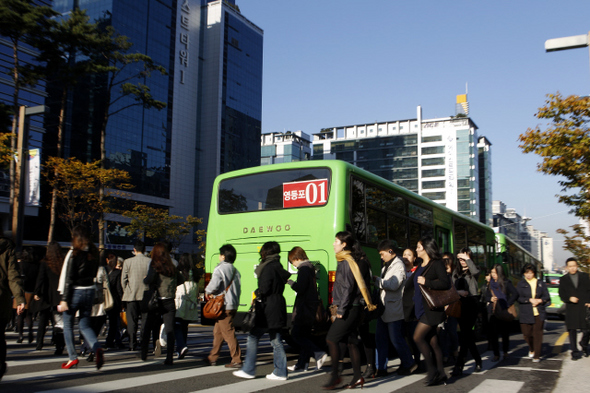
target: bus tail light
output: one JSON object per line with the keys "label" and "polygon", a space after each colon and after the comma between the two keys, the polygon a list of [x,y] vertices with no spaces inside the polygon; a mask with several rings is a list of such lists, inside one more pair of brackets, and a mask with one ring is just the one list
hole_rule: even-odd
{"label": "bus tail light", "polygon": [[333,299],[332,295],[334,283],[335,281],[336,271],[328,271],[328,305],[332,305]]}

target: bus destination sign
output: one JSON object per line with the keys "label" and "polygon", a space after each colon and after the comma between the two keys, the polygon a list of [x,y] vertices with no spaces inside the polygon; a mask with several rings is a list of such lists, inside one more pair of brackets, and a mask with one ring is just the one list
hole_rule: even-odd
{"label": "bus destination sign", "polygon": [[328,179],[317,179],[317,180],[283,183],[283,207],[288,208],[310,206],[320,206],[326,204],[328,195]]}

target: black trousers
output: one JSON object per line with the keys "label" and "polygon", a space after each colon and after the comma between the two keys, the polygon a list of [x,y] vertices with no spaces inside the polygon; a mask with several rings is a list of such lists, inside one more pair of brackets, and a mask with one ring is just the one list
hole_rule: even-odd
{"label": "black trousers", "polygon": [[[127,326],[127,330],[129,337],[129,342],[130,348],[138,347],[137,335],[139,319],[141,312],[140,305],[142,301],[130,301],[132,302],[127,302],[126,307]],[[143,320],[143,328],[145,328],[145,320]]]}
{"label": "black trousers", "polygon": [[502,343],[504,355],[507,355],[509,350],[509,333],[510,323],[497,319],[493,314],[489,320],[489,328],[490,338],[494,355],[499,356],[500,355],[499,348],[499,340],[498,336],[501,335],[502,337]]}
{"label": "black trousers", "polygon": [[461,298],[461,316],[458,320],[458,322],[460,329],[459,341],[460,345],[459,357],[456,364],[462,367],[465,361],[468,350],[477,364],[481,364],[482,360],[477,348],[475,336],[473,329],[477,318],[478,302],[475,297],[468,296]]}
{"label": "black trousers", "polygon": [[176,308],[174,299],[170,298],[161,299],[159,309],[156,311],[142,314],[142,318],[145,318],[145,323],[142,332],[141,347],[142,355],[147,353],[149,344],[150,332],[153,332],[159,335],[159,325],[160,316],[163,320],[164,324],[164,329],[167,339],[167,360],[172,360],[174,352],[175,338],[174,332]]}

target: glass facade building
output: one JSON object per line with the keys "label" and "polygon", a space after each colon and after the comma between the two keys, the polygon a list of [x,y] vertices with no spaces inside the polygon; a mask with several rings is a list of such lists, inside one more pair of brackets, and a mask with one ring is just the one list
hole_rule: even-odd
{"label": "glass facade building", "polygon": [[[93,21],[112,26],[118,34],[126,36],[133,45],[128,52],[147,54],[155,64],[165,67],[167,75],[153,71],[149,77],[138,75],[141,63],[125,65],[115,80],[120,82],[128,78],[147,86],[152,97],[167,104],[162,110],[134,105],[134,99],[121,94],[120,85],[116,85],[109,96],[107,88],[111,75],[88,75],[80,80],[68,94],[65,116],[64,156],[89,161],[101,159],[101,128],[106,107],[110,104],[105,143],[107,166],[128,171],[134,185],[129,199],[152,206],[166,208],[172,214],[184,217],[191,215],[207,219],[211,190],[215,177],[222,172],[259,165],[262,94],[263,31],[243,16],[233,0],[56,0],[51,5],[65,17],[75,8],[84,9]],[[39,122],[47,130],[42,140],[45,156],[55,155],[61,85],[47,81],[47,94],[42,93],[38,102],[48,105],[52,112]],[[131,248],[132,237],[125,237],[125,217],[110,216],[106,248]],[[196,251],[196,242],[188,236],[179,251]]]}
{"label": "glass facade building", "polygon": [[[14,65],[13,43],[10,37],[0,36],[0,102],[12,110],[14,102],[15,88],[12,72]],[[9,220],[10,198],[10,172],[8,167],[0,169],[0,224],[4,231],[9,231],[11,224]],[[22,87],[18,94],[18,106],[34,107],[44,105],[47,94],[45,81],[39,80],[35,85]],[[36,115],[28,116],[29,132],[28,144],[30,149],[42,149],[44,130],[44,115]],[[35,65],[38,54],[37,50],[26,44],[26,39],[20,39],[17,45],[17,55],[20,66]],[[38,206],[27,205],[25,209],[25,216],[38,216]],[[52,7],[52,0],[35,0],[35,5]],[[2,132],[11,132],[11,125],[7,123],[7,129],[0,130]]]}

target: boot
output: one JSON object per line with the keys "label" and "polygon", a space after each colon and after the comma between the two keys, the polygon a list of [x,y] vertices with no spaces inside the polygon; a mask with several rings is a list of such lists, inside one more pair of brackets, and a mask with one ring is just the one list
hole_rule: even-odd
{"label": "boot", "polygon": [[375,365],[371,364],[367,364],[367,366],[363,376],[364,379],[375,378],[376,376],[377,371]]}

